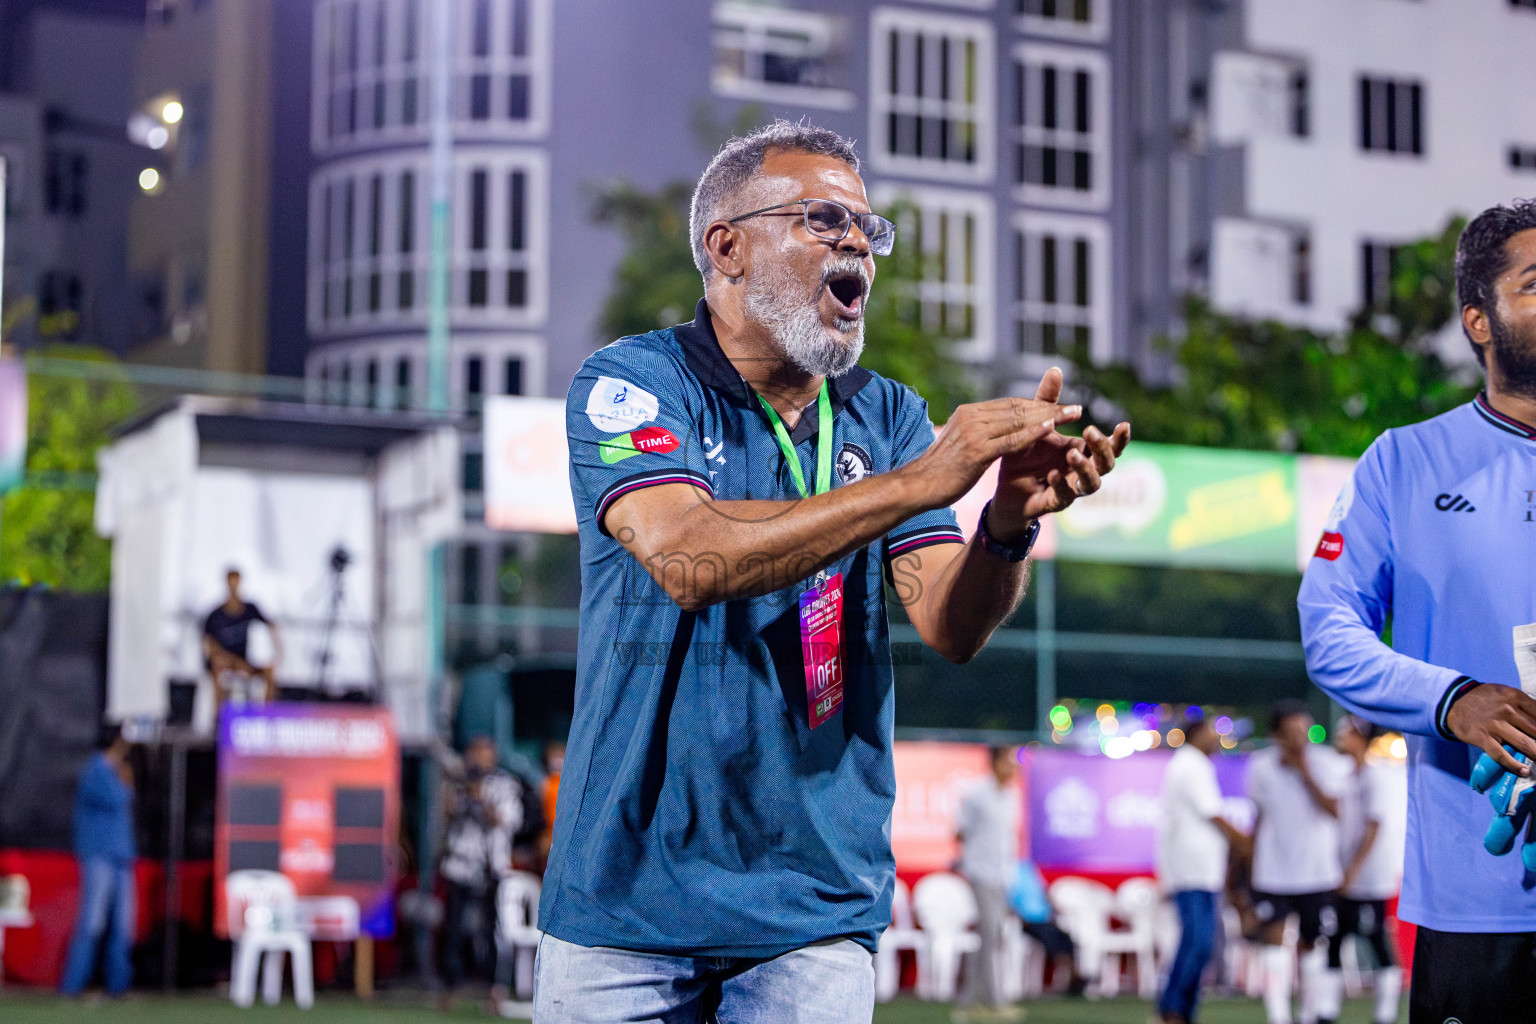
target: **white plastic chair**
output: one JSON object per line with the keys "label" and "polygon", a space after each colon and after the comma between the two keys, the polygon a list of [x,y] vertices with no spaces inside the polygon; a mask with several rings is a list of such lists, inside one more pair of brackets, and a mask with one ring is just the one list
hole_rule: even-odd
{"label": "white plastic chair", "polygon": [[919,880],[913,891],[913,905],[916,921],[927,936],[927,948],[917,950],[919,976],[928,975],[928,999],[950,1001],[955,997],[962,954],[981,950],[981,937],[972,930],[978,921],[978,910],[970,884],[959,875],[942,871],[928,874]]}
{"label": "white plastic chair", "polygon": [[1128,926],[1124,929],[1111,928],[1106,932],[1103,949],[1105,955],[1100,988],[1109,996],[1118,991],[1122,957],[1131,960],[1136,972],[1138,996],[1146,1000],[1157,996],[1157,972],[1155,954],[1158,911],[1164,901],[1156,883],[1148,877],[1134,877],[1124,881],[1115,894],[1115,912]]}
{"label": "white plastic chair", "polygon": [[913,918],[910,890],[904,882],[897,878],[892,903],[892,924],[881,936],[875,959],[877,1002],[889,1002],[897,995],[900,985],[900,951],[911,950],[918,958],[917,995],[927,999],[930,985],[925,973],[927,936],[916,928]]}
{"label": "white plastic chair", "polygon": [[[1106,946],[1116,903],[1114,892],[1101,882],[1075,876],[1064,876],[1051,883],[1048,892],[1059,926],[1072,937],[1075,949],[1075,956],[1079,974],[1096,982],[1093,993],[1098,996],[1109,981],[1105,977]],[[1118,973],[1112,983],[1118,987]]]}
{"label": "white plastic chair", "polygon": [[499,883],[497,897],[497,921],[496,938],[499,960],[510,954],[512,960],[514,992],[520,997],[532,997],[535,956],[542,933],[537,926],[542,881],[535,875],[522,871],[513,871]]}
{"label": "white plastic chair", "polygon": [[275,1007],[281,1000],[284,952],[292,958],[295,998],[298,1007],[309,1010],[314,1003],[311,940],[300,923],[295,890],[291,881],[278,872],[249,870],[230,873],[225,882],[227,920],[234,948],[229,997],[238,1007],[247,1008],[254,1004],[257,964],[261,961],[263,1002]]}

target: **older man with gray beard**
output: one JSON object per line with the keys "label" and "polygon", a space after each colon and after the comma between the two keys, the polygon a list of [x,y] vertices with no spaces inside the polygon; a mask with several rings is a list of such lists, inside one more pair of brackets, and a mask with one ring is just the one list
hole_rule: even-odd
{"label": "older man with gray beard", "polygon": [[[893,797],[893,687],[884,584],[890,578],[922,640],[952,662],[970,660],[1021,600],[1038,519],[1097,489],[1130,436],[1128,425],[1066,438],[1053,429],[1082,412],[1058,403],[1062,377],[1052,370],[1033,399],[1004,398],[959,408],[937,440],[922,400],[910,389],[857,366],[875,257],[892,251],[895,227],[870,209],[851,143],[819,127],[779,123],[728,143],[705,170],[694,196],[690,233],[706,293],[691,323],[617,341],[585,361],[566,403],[572,480],[578,513],[583,579],[576,701],[544,890],[534,1012],[536,1021],[867,1021],[873,1013],[872,951],[889,920],[895,878],[888,833]],[[949,507],[999,461],[999,485],[968,544]]]}

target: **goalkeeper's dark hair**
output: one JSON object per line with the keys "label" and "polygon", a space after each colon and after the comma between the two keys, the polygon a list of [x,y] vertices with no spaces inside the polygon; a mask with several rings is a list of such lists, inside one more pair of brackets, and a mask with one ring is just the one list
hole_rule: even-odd
{"label": "goalkeeper's dark hair", "polygon": [[[1495,316],[1496,298],[1493,284],[1509,265],[1508,240],[1522,231],[1536,229],[1536,199],[1516,199],[1509,206],[1497,205],[1485,210],[1466,225],[1458,240],[1455,261],[1455,271],[1459,318],[1461,310],[1469,306],[1483,311],[1491,317]],[[1486,366],[1484,348],[1472,341],[1469,332],[1467,337],[1480,364]]]}

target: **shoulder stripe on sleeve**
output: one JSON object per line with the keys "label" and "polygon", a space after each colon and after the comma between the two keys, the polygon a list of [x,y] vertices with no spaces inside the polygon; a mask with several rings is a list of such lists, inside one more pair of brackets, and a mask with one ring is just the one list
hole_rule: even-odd
{"label": "shoulder stripe on sleeve", "polygon": [[643,488],[672,483],[684,483],[704,489],[713,499],[712,485],[706,475],[683,469],[669,468],[630,476],[611,485],[601,494],[596,506],[595,517],[600,530],[606,535],[603,520],[607,509],[615,501],[624,495]]}
{"label": "shoulder stripe on sleeve", "polygon": [[918,531],[888,540],[886,558],[890,559],[925,546],[942,543],[965,543],[964,535],[955,527],[944,525]]}

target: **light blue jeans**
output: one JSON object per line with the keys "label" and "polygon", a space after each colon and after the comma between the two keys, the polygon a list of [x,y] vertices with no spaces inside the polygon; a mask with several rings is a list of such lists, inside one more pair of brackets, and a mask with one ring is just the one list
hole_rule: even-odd
{"label": "light blue jeans", "polygon": [[104,859],[91,859],[80,863],[80,883],[79,909],[60,987],[62,995],[78,995],[90,981],[95,969],[97,945],[101,943],[106,993],[117,996],[129,988],[132,972],[130,954],[136,928],[136,894],[132,864],[120,864]]}
{"label": "light blue jeans", "polygon": [[807,946],[769,959],[651,954],[604,947],[583,947],[546,934],[540,940],[536,960],[533,1020],[537,1024],[813,1024],[870,1024],[874,1005],[874,974],[872,953],[849,938]]}

